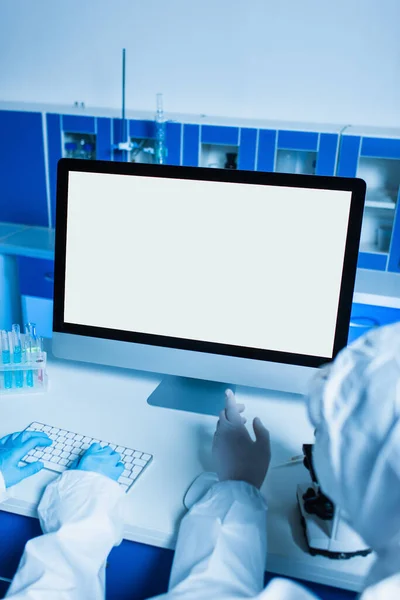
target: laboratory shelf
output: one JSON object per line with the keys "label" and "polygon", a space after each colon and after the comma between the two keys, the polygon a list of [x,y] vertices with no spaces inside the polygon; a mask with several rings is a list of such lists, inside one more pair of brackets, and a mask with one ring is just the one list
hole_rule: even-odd
{"label": "laboratory shelf", "polygon": [[396,206],[396,202],[380,201],[366,200],[365,205],[365,207],[372,208],[395,210]]}

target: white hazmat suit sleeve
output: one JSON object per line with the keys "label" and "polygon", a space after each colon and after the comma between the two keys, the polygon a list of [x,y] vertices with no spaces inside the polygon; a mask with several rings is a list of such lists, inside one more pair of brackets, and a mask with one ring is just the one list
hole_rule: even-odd
{"label": "white hazmat suit sleeve", "polygon": [[266,522],[267,508],[264,499],[256,488],[244,482],[238,481],[228,481],[214,484],[201,500],[195,504],[183,519],[180,528],[170,581],[168,598],[188,598],[195,600],[210,597],[217,598],[254,597],[262,591],[266,556]]}
{"label": "white hazmat suit sleeve", "polygon": [[116,482],[102,475],[91,472],[72,470],[66,472],[47,487],[38,508],[38,514],[44,535],[30,540],[27,544],[17,572],[6,597],[15,600],[27,599],[32,600],[102,600],[105,594],[105,561],[113,546],[121,543],[123,528],[123,504],[124,494]]}
{"label": "white hazmat suit sleeve", "polygon": [[221,600],[257,597],[261,600],[314,600],[314,596],[298,585],[284,579],[274,579],[264,591],[263,588],[267,548],[267,506],[260,492],[254,487],[242,481],[225,481],[213,485],[201,500],[194,505],[182,521],[179,533],[168,593],[158,597],[158,600],[205,600],[212,597]]}

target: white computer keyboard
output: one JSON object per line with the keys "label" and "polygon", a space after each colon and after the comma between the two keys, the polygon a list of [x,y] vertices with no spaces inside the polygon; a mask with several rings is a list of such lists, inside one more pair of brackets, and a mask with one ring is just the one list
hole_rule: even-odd
{"label": "white computer keyboard", "polygon": [[37,447],[29,452],[24,458],[22,462],[30,463],[39,460],[43,462],[46,469],[60,473],[68,469],[76,458],[83,454],[93,443],[98,443],[109,446],[121,455],[121,460],[126,468],[118,480],[118,482],[126,493],[150,463],[153,457],[151,454],[141,452],[141,451],[108,442],[38,422],[33,422],[26,429],[26,431],[44,431],[53,441],[53,445],[46,447]]}

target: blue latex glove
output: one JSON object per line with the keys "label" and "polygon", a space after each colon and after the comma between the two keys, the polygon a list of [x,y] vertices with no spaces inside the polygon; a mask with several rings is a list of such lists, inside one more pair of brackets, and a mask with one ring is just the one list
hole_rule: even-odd
{"label": "blue latex glove", "polygon": [[39,461],[20,467],[18,465],[21,459],[31,450],[37,446],[50,446],[53,442],[44,432],[26,431],[11,434],[0,439],[0,471],[2,474],[7,488],[16,484],[28,477],[35,474],[43,468],[43,463]]}
{"label": "blue latex glove", "polygon": [[97,443],[93,443],[90,447],[82,456],[76,459],[69,468],[84,471],[89,471],[98,473],[117,481],[124,470],[124,464],[120,460],[120,455],[107,446],[103,447]]}

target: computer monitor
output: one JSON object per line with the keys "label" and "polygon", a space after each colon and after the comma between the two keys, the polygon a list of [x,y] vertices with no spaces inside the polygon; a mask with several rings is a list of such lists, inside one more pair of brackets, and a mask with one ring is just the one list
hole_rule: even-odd
{"label": "computer monitor", "polygon": [[[354,286],[365,193],[365,182],[358,179],[111,162],[62,159],[58,164],[53,352],[58,357],[159,373],[193,379],[303,393],[315,369],[330,360],[346,345]],[[199,412],[214,411],[213,406]]]}

